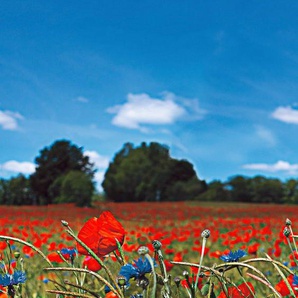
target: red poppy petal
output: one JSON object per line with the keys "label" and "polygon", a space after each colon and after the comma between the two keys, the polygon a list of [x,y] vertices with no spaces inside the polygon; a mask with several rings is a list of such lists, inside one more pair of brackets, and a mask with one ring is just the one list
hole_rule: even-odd
{"label": "red poppy petal", "polygon": [[[97,217],[96,219],[95,217],[88,220],[81,229],[78,235],[78,238],[86,244],[92,251],[97,252],[98,248],[99,236],[97,232]],[[82,246],[78,243],[77,246],[78,252],[84,255],[88,255],[88,251]]]}
{"label": "red poppy petal", "polygon": [[[105,255],[117,249],[117,243],[115,239],[116,238],[122,246],[125,235],[125,231],[121,223],[117,221],[114,217],[111,212],[105,211],[97,218],[93,218],[87,221],[80,231],[78,235],[79,239],[83,241],[86,245],[100,257]],[[88,255],[88,251],[78,244],[78,252],[85,255]]]}

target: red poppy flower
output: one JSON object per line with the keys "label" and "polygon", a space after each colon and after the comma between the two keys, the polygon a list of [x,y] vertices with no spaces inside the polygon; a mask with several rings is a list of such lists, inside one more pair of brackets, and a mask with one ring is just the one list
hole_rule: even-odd
{"label": "red poppy flower", "polygon": [[85,257],[85,258],[83,262],[83,267],[85,267],[89,270],[96,272],[100,270],[101,269],[101,265],[96,260],[90,256],[89,256]]}
{"label": "red poppy flower", "polygon": [[[250,282],[247,282],[247,284],[243,283],[238,286],[237,288],[235,287],[229,287],[228,289],[228,293],[229,297],[234,298],[241,298],[245,297],[248,298],[252,298],[255,296],[252,293],[253,293],[255,293],[253,286]],[[225,298],[227,297],[225,293],[222,291],[218,297],[219,298]],[[249,288],[251,289],[250,291]]]}
{"label": "red poppy flower", "polygon": [[[275,285],[275,288],[281,295],[283,297],[290,295],[290,291],[284,280],[281,280],[280,282]],[[292,284],[293,282],[294,277],[293,275],[289,275],[287,278],[288,282],[290,283],[291,287],[296,295],[297,293],[298,295],[298,291],[295,290]]]}
{"label": "red poppy flower", "polygon": [[[87,221],[78,234],[78,238],[86,244],[96,255],[100,257],[104,256],[117,249],[117,243],[115,239],[117,239],[121,245],[123,244],[125,235],[125,231],[121,223],[117,221],[114,217],[110,211],[104,211],[98,218],[94,217]],[[78,252],[84,255],[88,255],[88,251],[79,244],[77,246]]]}
{"label": "red poppy flower", "polygon": [[48,259],[52,262],[60,263],[64,262],[60,255],[56,252],[51,252],[53,253],[48,254]]}

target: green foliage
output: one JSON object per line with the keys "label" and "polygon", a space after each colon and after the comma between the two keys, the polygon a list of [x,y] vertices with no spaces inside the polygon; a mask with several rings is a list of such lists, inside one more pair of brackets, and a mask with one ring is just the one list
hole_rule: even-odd
{"label": "green foliage", "polygon": [[78,171],[69,171],[66,175],[58,177],[54,183],[59,191],[56,196],[54,202],[57,203],[74,203],[78,206],[91,206],[91,201],[92,195],[94,191],[94,185],[90,177],[86,174],[82,172]]}
{"label": "green foliage", "polygon": [[0,200],[1,204],[12,205],[29,205],[33,204],[34,200],[34,197],[30,189],[29,180],[24,175],[20,174],[19,175],[8,180],[1,179],[0,182]]}
{"label": "green foliage", "polygon": [[192,164],[185,160],[177,160],[170,157],[169,150],[166,146],[153,142],[148,145],[144,142],[138,147],[134,148],[131,143],[126,143],[123,147],[115,156],[113,162],[111,162],[107,171],[102,185],[108,199],[115,201],[143,201],[176,200],[183,200],[198,196],[204,190],[204,185],[197,177]]}
{"label": "green foliage", "polygon": [[218,180],[214,180],[208,184],[208,187],[206,191],[199,195],[198,199],[204,201],[230,201],[230,192],[226,189],[225,184]]}
{"label": "green foliage", "polygon": [[58,140],[49,147],[46,147],[40,151],[40,155],[35,160],[37,165],[36,170],[30,177],[31,187],[37,198],[39,204],[48,204],[52,203],[56,197],[58,189],[57,188],[60,182],[56,180],[71,171],[79,171],[87,175],[92,179],[94,174],[93,166],[88,157],[83,155],[83,148],[72,144],[69,140]]}

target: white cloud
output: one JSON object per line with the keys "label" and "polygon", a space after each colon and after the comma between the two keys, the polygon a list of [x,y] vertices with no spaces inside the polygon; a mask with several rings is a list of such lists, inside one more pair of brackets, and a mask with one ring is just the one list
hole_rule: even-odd
{"label": "white cloud", "polygon": [[1,169],[6,171],[25,174],[30,174],[34,172],[35,170],[35,164],[34,164],[30,162],[20,162],[13,160],[9,161],[8,161],[1,165],[0,164]]}
{"label": "white cloud", "polygon": [[247,164],[243,166],[243,168],[251,170],[258,170],[266,172],[285,172],[289,174],[293,174],[297,173],[298,169],[298,164],[290,164],[289,162],[283,161],[279,160],[281,161],[278,161],[274,164],[259,163],[253,164]]}
{"label": "white cloud", "polygon": [[118,105],[107,109],[107,113],[116,114],[112,120],[112,123],[117,126],[124,127],[130,129],[138,129],[144,132],[149,130],[141,124],[158,125],[169,125],[174,123],[178,120],[188,116],[192,117],[194,113],[198,115],[202,116],[203,112],[198,106],[197,100],[192,100],[179,98],[172,93],[164,92],[161,98],[154,98],[145,93],[139,94],[133,94],[129,93],[127,96],[127,102],[122,105]]}
{"label": "white cloud", "polygon": [[295,124],[298,124],[298,110],[291,108],[293,107],[287,106],[285,107],[280,107],[276,108],[274,112],[272,113],[272,117],[283,122]]}
{"label": "white cloud", "polygon": [[103,190],[101,185],[104,179],[104,176],[105,172],[101,171],[97,172],[96,171],[94,178],[94,179],[96,183],[97,189],[98,191],[102,191]]}
{"label": "white cloud", "polygon": [[272,146],[276,145],[276,139],[273,133],[268,129],[262,126],[256,126],[256,133],[258,137],[267,143]]}
{"label": "white cloud", "polygon": [[1,111],[0,109],[0,127],[1,125],[4,130],[16,130],[18,127],[17,119],[23,119],[23,117],[18,113],[13,112],[9,111]]}
{"label": "white cloud", "polygon": [[105,156],[103,156],[99,154],[95,151],[86,151],[85,150],[84,155],[89,157],[90,162],[94,163],[96,169],[101,169],[101,171],[96,171],[94,177],[94,178],[96,185],[97,190],[101,192],[102,190],[102,188],[101,183],[102,183],[104,178],[105,172],[109,165],[109,158]]}
{"label": "white cloud", "polygon": [[76,98],[76,101],[84,103],[88,103],[89,101],[89,99],[82,96],[80,96]]}
{"label": "white cloud", "polygon": [[107,168],[109,164],[109,158],[105,156],[103,156],[99,154],[95,151],[86,151],[85,150],[84,155],[89,157],[91,163],[94,163],[96,168]]}

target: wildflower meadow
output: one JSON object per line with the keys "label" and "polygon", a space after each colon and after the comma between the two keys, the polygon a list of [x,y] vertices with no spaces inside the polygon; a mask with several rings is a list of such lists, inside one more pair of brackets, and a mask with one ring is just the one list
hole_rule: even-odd
{"label": "wildflower meadow", "polygon": [[181,202],[153,203],[97,203],[93,208],[79,208],[71,204],[42,206],[0,206],[0,250],[1,256],[0,297],[32,297],[36,298],[51,297],[91,297],[148,298],[161,297],[165,298],[240,297],[298,297],[298,278],[296,274],[298,259],[295,230],[298,230],[297,212],[298,206],[284,205]]}

